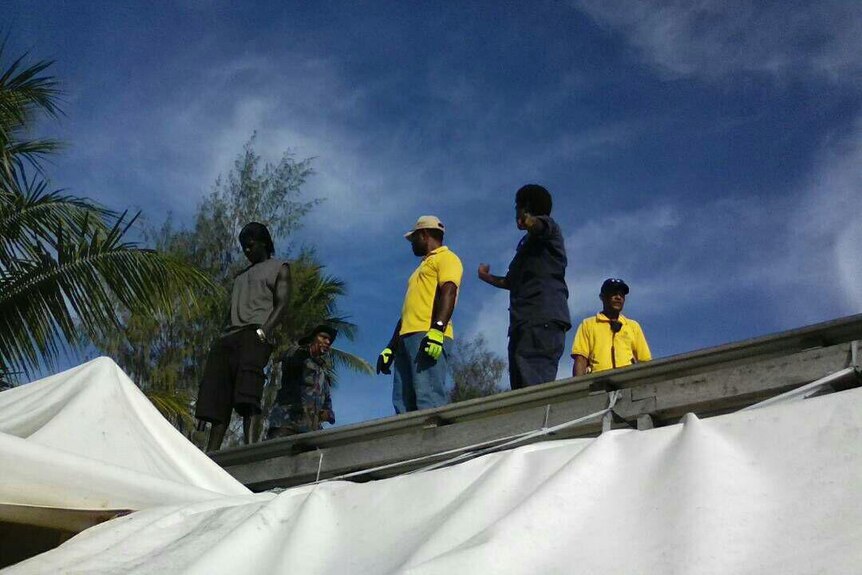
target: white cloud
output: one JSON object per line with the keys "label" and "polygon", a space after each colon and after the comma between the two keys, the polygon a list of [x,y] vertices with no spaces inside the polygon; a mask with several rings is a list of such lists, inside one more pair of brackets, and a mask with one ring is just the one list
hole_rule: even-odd
{"label": "white cloud", "polygon": [[851,136],[835,143],[822,152],[812,176],[806,184],[804,200],[794,214],[792,227],[797,230],[787,248],[788,252],[800,254],[805,266],[796,266],[801,262],[788,257],[785,263],[803,277],[807,277],[821,292],[811,296],[830,297],[833,286],[841,290],[837,296],[848,310],[862,312],[862,216],[862,123],[862,115],[856,118]]}
{"label": "white cloud", "polygon": [[835,254],[839,275],[840,284],[843,288],[846,296],[850,303],[851,308],[857,311],[862,310],[862,266],[860,262],[862,258],[862,228],[857,215],[857,220],[850,222],[846,229],[839,231],[835,249]]}
{"label": "white cloud", "polygon": [[[141,75],[101,112],[78,126],[76,141],[83,142],[79,154],[69,160],[97,166],[99,171],[78,170],[76,186],[104,199],[110,206],[126,207],[130,197],[140,198],[154,218],[171,209],[181,221],[192,214],[219,174],[226,174],[252,132],[257,131],[257,151],[268,160],[277,160],[284,150],[292,150],[297,158],[314,157],[314,171],[303,191],[327,200],[310,214],[307,227],[341,238],[361,230],[366,238],[400,229],[421,213],[438,213],[447,221],[465,220],[464,205],[494,197],[500,190],[545,173],[550,166],[608,152],[622,145],[630,133],[629,126],[615,124],[533,141],[520,135],[504,118],[518,118],[530,125],[571,94],[563,88],[549,101],[542,96],[511,104],[443,61],[428,63],[426,94],[434,103],[428,116],[387,116],[376,122],[397,75],[366,78],[359,84],[346,80],[343,63],[296,52],[276,55],[240,51],[227,58],[213,58],[212,46],[193,48],[149,79]],[[157,100],[145,88],[159,81]],[[501,165],[499,150],[504,148],[509,160]]]}
{"label": "white cloud", "polygon": [[[862,311],[862,170],[862,117],[849,139],[832,142],[820,155],[810,178],[784,198],[730,197],[692,205],[662,205],[596,216],[567,234],[569,305],[573,325],[599,309],[598,289],[606,277],[623,277],[633,288],[626,309],[634,317],[658,320],[723,301],[732,301],[741,294],[755,289],[764,295],[762,312],[781,319],[776,323],[792,327]],[[492,350],[506,356],[507,292],[497,292],[484,298],[473,323],[467,328],[467,335],[484,334]],[[571,364],[565,353],[558,376],[570,374]],[[511,255],[500,253],[499,262]]]}
{"label": "white cloud", "polygon": [[484,336],[489,348],[505,358],[507,353],[508,313],[509,292],[483,284],[476,289],[482,289],[485,295],[479,308],[476,321],[467,327],[465,335],[471,339],[478,335]]}
{"label": "white cloud", "polygon": [[785,2],[752,2],[745,0],[677,0],[669,2],[654,0],[609,1],[605,0],[575,0],[574,4],[593,18],[598,24],[623,33],[627,39],[661,69],[673,76],[697,75],[714,78],[741,72],[754,72],[782,76],[813,75],[837,82],[858,84],[862,67],[862,9],[857,1],[837,0],[789,5]]}
{"label": "white cloud", "polygon": [[[371,114],[368,92],[374,90],[373,84],[349,85],[342,79],[336,63],[295,54],[281,59],[246,54],[203,67],[186,63],[177,66],[197,70],[175,86],[166,80],[165,92],[156,105],[139,105],[137,92],[130,88],[122,99],[108,103],[104,114],[89,119],[79,129],[77,155],[69,158],[74,161],[121,167],[123,173],[105,170],[88,174],[78,185],[101,196],[110,204],[122,205],[129,200],[128,188],[144,188],[149,211],[173,211],[182,217],[191,214],[200,198],[210,191],[216,178],[227,173],[253,132],[257,132],[256,151],[269,161],[277,161],[287,149],[299,159],[313,157],[314,174],[303,189],[308,196],[327,199],[311,216],[316,227],[324,231],[344,231],[361,225],[371,234],[366,222],[390,222],[397,214],[412,213],[415,195],[392,191],[431,188],[431,178],[422,165],[406,157],[403,139],[410,133],[396,130],[385,139],[356,128]],[[423,158],[426,168],[435,159]]]}

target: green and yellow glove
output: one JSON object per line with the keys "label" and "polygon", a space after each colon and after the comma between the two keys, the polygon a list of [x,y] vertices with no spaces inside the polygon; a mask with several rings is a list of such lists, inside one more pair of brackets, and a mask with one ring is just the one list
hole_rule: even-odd
{"label": "green and yellow glove", "polygon": [[437,329],[430,329],[427,333],[424,339],[424,346],[423,348],[426,354],[436,361],[439,358],[443,351],[443,347],[444,333]]}
{"label": "green and yellow glove", "polygon": [[390,347],[386,347],[379,355],[377,361],[376,370],[377,374],[383,373],[384,374],[390,374],[391,372],[390,368],[393,360],[392,356],[393,352]]}

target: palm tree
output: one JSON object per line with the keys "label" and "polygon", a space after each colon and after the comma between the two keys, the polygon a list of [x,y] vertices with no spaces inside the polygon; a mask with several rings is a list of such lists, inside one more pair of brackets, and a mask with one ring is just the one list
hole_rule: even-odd
{"label": "palm tree", "polygon": [[[60,94],[56,78],[42,74],[54,62],[42,61],[28,67],[24,64],[26,53],[13,62],[0,76],[0,193],[6,197],[9,188],[16,185],[18,176],[22,173],[25,161],[41,172],[40,158],[59,149],[59,144],[56,140],[46,139],[30,139],[26,137],[34,115],[40,112],[56,118],[60,112],[57,103]],[[0,62],[4,61],[5,41],[0,44]]]}
{"label": "palm tree", "polygon": [[[291,272],[294,294],[282,332],[282,347],[276,352],[275,357],[286,351],[285,347],[290,345],[309,333],[316,326],[323,323],[329,324],[338,329],[339,335],[349,340],[355,337],[357,326],[337,313],[337,300],[347,292],[343,281],[325,272],[324,266],[317,262],[314,253],[306,249],[291,263]],[[335,368],[342,367],[361,373],[373,373],[371,366],[363,359],[333,346],[330,352]],[[335,381],[335,372],[333,372],[333,381]]]}
{"label": "palm tree", "polygon": [[29,374],[45,365],[52,365],[61,352],[80,347],[85,340],[102,337],[118,324],[118,311],[123,308],[153,314],[170,310],[175,304],[192,305],[196,294],[211,293],[219,289],[206,275],[176,259],[137,246],[125,238],[137,216],[119,215],[83,198],[48,189],[40,160],[60,147],[55,140],[28,138],[33,122],[40,114],[55,117],[60,113],[58,81],[45,73],[52,63],[43,61],[27,66],[22,56],[3,68],[4,45],[0,44],[0,359],[0,372],[20,371]]}

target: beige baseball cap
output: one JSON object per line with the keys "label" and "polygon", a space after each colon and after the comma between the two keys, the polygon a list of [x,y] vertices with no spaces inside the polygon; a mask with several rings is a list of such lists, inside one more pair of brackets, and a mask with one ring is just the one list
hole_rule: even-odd
{"label": "beige baseball cap", "polygon": [[409,240],[411,235],[416,231],[422,229],[437,229],[444,233],[445,233],[445,226],[436,216],[430,215],[422,215],[416,222],[413,228],[404,235],[405,238]]}

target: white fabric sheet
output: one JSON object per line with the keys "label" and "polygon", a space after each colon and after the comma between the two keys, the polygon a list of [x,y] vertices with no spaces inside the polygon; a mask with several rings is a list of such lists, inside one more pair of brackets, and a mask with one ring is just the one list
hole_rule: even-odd
{"label": "white fabric sheet", "polygon": [[65,372],[0,393],[0,520],[75,529],[75,510],[80,517],[104,517],[104,510],[136,510],[169,504],[184,504],[232,495],[248,495],[249,491],[190,443],[165,420],[118,366],[109,358],[99,358]]}
{"label": "white fabric sheet", "polygon": [[392,573],[445,574],[462,573],[493,574],[599,573],[604,574],[859,573],[862,563],[862,389],[703,420],[689,415],[682,424],[645,431],[612,431],[596,439],[547,442],[487,456],[449,468],[360,484],[333,482],[290,489],[280,494],[201,501],[152,508],[90,528],[58,548],[10,568],[3,575],[42,573],[186,573],[203,574],[272,573],[333,574]]}

